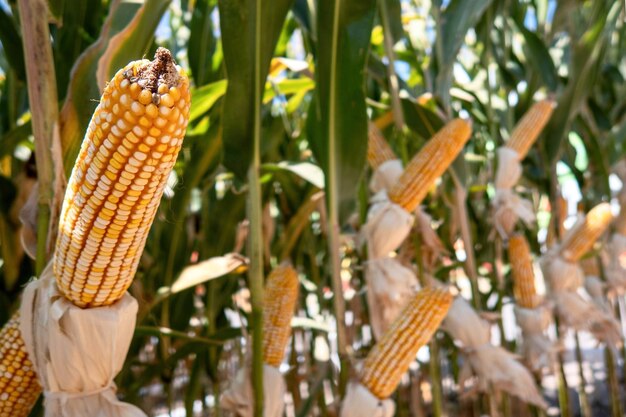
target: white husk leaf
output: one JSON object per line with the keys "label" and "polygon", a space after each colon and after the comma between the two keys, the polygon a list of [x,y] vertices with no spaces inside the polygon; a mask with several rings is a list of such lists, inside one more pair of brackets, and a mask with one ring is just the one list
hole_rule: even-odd
{"label": "white husk leaf", "polygon": [[365,276],[368,287],[367,295],[372,328],[375,336],[378,340],[398,316],[402,309],[414,294],[419,285],[417,278],[413,271],[401,264],[394,258],[371,259],[365,263]]}
{"label": "white husk leaf", "polygon": [[381,400],[376,397],[365,387],[361,383],[352,382],[348,385],[346,395],[341,407],[340,413],[340,417],[393,417],[395,410],[395,404],[391,399]]}
{"label": "white husk leaf", "polygon": [[86,309],[77,307],[60,294],[56,285],[51,261],[39,279],[29,283],[24,292],[21,308],[20,330],[28,352],[44,390],[45,417],[146,417],[145,413],[135,406],[119,401],[115,394],[114,378],[122,368],[133,336],[138,305],[135,299],[127,293],[115,303],[109,306]]}
{"label": "white husk leaf", "polygon": [[470,393],[477,391],[488,392],[494,387],[500,389],[525,401],[543,408],[547,406],[536,386],[533,377],[527,369],[519,363],[515,355],[498,346],[490,344],[490,326],[482,320],[465,299],[457,295],[442,326],[461,346],[467,358],[460,373],[459,384],[464,390],[470,379],[475,379],[475,387]]}
{"label": "white husk leaf", "polygon": [[[220,406],[234,413],[239,417],[253,417],[253,392],[249,367],[246,366],[239,370],[235,378],[228,389],[221,394],[220,401]],[[284,379],[278,369],[265,363],[263,367],[264,411],[264,417],[282,417],[285,404],[284,397],[286,390]]]}

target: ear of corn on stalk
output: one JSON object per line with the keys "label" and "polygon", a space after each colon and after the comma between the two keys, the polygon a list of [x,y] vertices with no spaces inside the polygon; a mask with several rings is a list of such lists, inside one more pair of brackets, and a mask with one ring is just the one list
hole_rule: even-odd
{"label": "ear of corn on stalk", "polygon": [[130,285],[133,278],[169,174],[175,163],[187,126],[190,105],[189,82],[185,74],[175,66],[169,50],[158,48],[154,61],[142,60],[132,62],[118,72],[106,87],[90,123],[68,185],[60,220],[54,269],[59,289],[67,298],[80,307],[92,307],[109,305],[120,299]]}
{"label": "ear of corn on stalk", "polygon": [[533,104],[516,126],[511,134],[511,136],[505,145],[518,153],[520,160],[524,159],[530,149],[536,141],[540,134],[552,115],[555,104],[553,100],[546,99]]}
{"label": "ear of corn on stalk", "polygon": [[452,302],[452,296],[447,289],[428,287],[419,292],[407,305],[382,338],[372,349],[364,361],[360,379],[362,384],[369,389],[371,393],[380,399],[387,399],[394,391],[421,347],[429,341],[445,317]]}
{"label": "ear of corn on stalk", "polygon": [[577,225],[565,239],[562,245],[561,253],[565,259],[571,262],[576,262],[591,249],[600,236],[603,234],[613,219],[611,208],[609,203],[601,203],[593,208],[585,217],[581,224]]}
{"label": "ear of corn on stalk", "polygon": [[273,270],[269,276],[265,287],[264,304],[264,318],[263,351],[264,362],[270,366],[279,367],[283,359],[286,347],[289,341],[291,333],[291,321],[297,301],[299,284],[296,271],[290,265],[280,265]]}
{"label": "ear of corn on stalk", "polygon": [[454,119],[437,132],[411,160],[396,185],[389,190],[389,199],[409,212],[413,212],[425,197],[436,179],[442,175],[461,151],[471,135],[471,127],[469,123],[461,119]]}
{"label": "ear of corn on stalk", "polygon": [[515,300],[518,305],[525,308],[532,309],[537,306],[537,295],[535,287],[535,278],[530,251],[528,243],[523,235],[514,235],[508,241],[509,246],[508,251],[513,279]]}
{"label": "ear of corn on stalk", "polygon": [[32,362],[29,360],[19,328],[19,312],[7,322],[0,332],[0,417],[26,417],[35,403],[42,390],[37,379]]}
{"label": "ear of corn on stalk", "polygon": [[391,160],[396,159],[396,156],[391,148],[383,136],[379,128],[371,121],[368,126],[368,141],[367,158],[370,165],[374,170],[385,162]]}

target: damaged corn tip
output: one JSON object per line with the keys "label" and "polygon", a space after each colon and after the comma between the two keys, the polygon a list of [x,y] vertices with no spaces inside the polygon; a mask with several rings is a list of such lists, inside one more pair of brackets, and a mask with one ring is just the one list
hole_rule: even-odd
{"label": "damaged corn tip", "polygon": [[413,212],[426,196],[436,179],[442,175],[462,150],[471,135],[471,127],[469,123],[461,119],[454,119],[437,132],[412,159],[398,181],[389,191],[389,197],[391,201],[399,205],[409,212]]}
{"label": "damaged corn tip", "polygon": [[532,105],[515,127],[510,137],[505,146],[514,150],[518,153],[520,160],[524,159],[530,149],[536,141],[539,135],[549,120],[555,107],[555,101],[548,99],[537,102]]}
{"label": "damaged corn tip", "polygon": [[35,404],[42,390],[37,379],[32,362],[29,360],[19,328],[19,314],[15,314],[4,326],[0,331],[0,417],[27,417]]}
{"label": "damaged corn tip", "polygon": [[397,158],[395,154],[385,139],[380,130],[373,122],[369,122],[368,129],[368,144],[367,155],[368,161],[372,169],[376,169],[385,162]]}
{"label": "damaged corn tip", "polygon": [[536,307],[538,299],[535,284],[535,278],[530,250],[528,243],[523,235],[514,235],[509,240],[508,254],[512,272],[514,291],[514,295],[517,305],[526,308],[531,309]]}
{"label": "damaged corn tip", "polygon": [[71,301],[79,307],[94,307],[112,304],[123,296],[133,278],[168,177],[173,167],[182,144],[188,122],[190,102],[189,80],[182,70],[175,65],[169,51],[159,47],[153,61],[143,60],[132,62],[118,72],[106,87],[90,123],[70,178],[62,209],[54,263],[54,270],[59,289]]}
{"label": "damaged corn tip", "polygon": [[564,240],[561,252],[564,258],[571,262],[576,262],[592,248],[595,243],[605,231],[613,219],[611,208],[609,203],[601,203],[593,208],[586,216],[582,223],[576,226]]}
{"label": "damaged corn tip", "polygon": [[291,322],[298,297],[299,283],[297,273],[294,268],[288,265],[282,265],[275,268],[270,274],[266,283],[264,299],[264,307],[263,355],[265,363],[274,367],[278,368],[283,360],[284,354],[291,335]]}
{"label": "damaged corn tip", "polygon": [[416,294],[399,315],[392,325],[369,353],[364,362],[360,379],[362,384],[375,396],[380,399],[385,399],[391,396],[400,382],[402,377],[416,357],[418,350],[430,340],[449,310],[453,298],[448,289],[427,287]]}

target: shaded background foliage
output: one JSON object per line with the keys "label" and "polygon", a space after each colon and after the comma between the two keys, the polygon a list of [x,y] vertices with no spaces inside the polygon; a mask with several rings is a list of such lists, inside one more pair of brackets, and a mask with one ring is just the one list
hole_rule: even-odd
{"label": "shaded background foliage", "polygon": [[[185,142],[151,232],[131,293],[141,302],[138,327],[125,367],[118,380],[119,394],[153,412],[184,406],[188,413],[210,413],[221,389],[243,360],[246,348],[240,323],[247,323],[246,278],[241,267],[218,279],[203,273],[182,290],[171,289],[186,266],[234,251],[245,254],[247,171],[252,159],[255,109],[259,111],[262,218],[265,271],[287,258],[300,270],[301,294],[287,379],[296,415],[326,415],[340,389],[335,369],[343,350],[335,332],[338,289],[346,292],[347,344],[359,358],[371,347],[358,250],[351,241],[367,208],[367,119],[374,120],[405,163],[445,121],[456,115],[473,119],[474,137],[454,165],[455,176],[468,191],[468,210],[481,284],[478,305],[495,312],[510,301],[510,284],[498,291],[489,208],[495,149],[507,139],[515,123],[538,97],[554,96],[559,104],[538,145],[524,162],[523,188],[541,212],[536,228],[525,231],[536,252],[547,234],[547,211],[559,188],[586,208],[612,197],[611,167],[626,154],[626,31],[624,2],[615,0],[478,0],[337,0],[333,1],[169,0],[123,1],[49,0],[51,40],[59,101],[58,105],[64,168],[68,175],[104,83],[126,62],[153,54],[158,45],[170,48],[193,82],[191,121]],[[34,264],[21,250],[19,213],[37,177],[29,106],[19,13],[14,1],[1,1],[0,16],[0,322],[4,322],[17,307],[21,288],[34,275]],[[444,280],[464,259],[455,249],[459,238],[458,221],[453,214],[454,186],[449,174],[425,204],[450,255],[447,265],[439,265],[434,274]],[[409,392],[420,383],[414,371],[409,385],[398,392],[399,413],[414,411]],[[342,238],[334,240],[343,280],[333,286],[333,237],[328,226],[338,227]],[[449,339],[442,339],[451,375],[456,375],[456,349]],[[255,70],[264,84],[258,94],[253,94]],[[253,10],[261,10],[260,28],[255,25]]]}

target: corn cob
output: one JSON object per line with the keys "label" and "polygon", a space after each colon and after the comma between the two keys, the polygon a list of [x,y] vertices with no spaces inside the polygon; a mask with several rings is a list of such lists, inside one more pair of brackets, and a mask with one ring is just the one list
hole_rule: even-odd
{"label": "corn cob", "polygon": [[514,235],[509,240],[509,246],[508,250],[513,279],[515,300],[518,305],[522,307],[531,309],[536,307],[537,303],[537,295],[535,287],[535,278],[530,251],[528,243],[523,235]]}
{"label": "corn cob", "polygon": [[123,296],[134,275],[169,174],[174,164],[185,134],[190,105],[189,82],[182,70],[177,69],[168,50],[159,47],[153,61],[143,60],[132,62],[118,72],[106,88],[91,121],[71,176],[62,209],[54,265],[54,270],[59,288],[68,299],[81,308],[110,305]]}
{"label": "corn cob", "polygon": [[515,127],[505,146],[514,150],[518,153],[520,160],[524,159],[530,149],[536,141],[539,135],[549,120],[555,107],[555,101],[547,99],[538,102],[532,105]]}
{"label": "corn cob", "polygon": [[581,224],[577,225],[575,230],[564,240],[561,252],[565,259],[571,262],[577,262],[586,253],[591,249],[597,240],[604,232],[612,221],[613,217],[611,211],[610,203],[601,203],[593,208],[587,215]]}
{"label": "corn cob", "polygon": [[389,190],[389,199],[410,212],[414,211],[424,198],[437,178],[441,176],[461,151],[471,135],[471,127],[469,123],[461,119],[456,119],[451,121],[435,134],[411,160],[396,185]]}
{"label": "corn cob", "polygon": [[268,278],[265,289],[264,302],[264,318],[263,351],[264,362],[270,366],[279,367],[283,360],[285,350],[290,338],[291,332],[291,321],[298,296],[299,283],[296,271],[290,266],[286,265],[282,265],[275,268],[271,273]]}
{"label": "corn cob", "polygon": [[368,388],[371,393],[380,399],[387,399],[394,391],[421,347],[428,342],[437,329],[447,313],[453,298],[447,289],[428,287],[419,292],[408,304],[380,340],[369,353],[364,362],[360,380],[363,385]]}
{"label": "corn cob", "polygon": [[5,325],[0,332],[0,417],[23,417],[28,416],[42,390],[39,384],[31,362],[28,358],[19,328],[19,313],[16,313]]}
{"label": "corn cob", "polygon": [[368,151],[367,155],[368,161],[372,169],[376,169],[385,162],[389,160],[396,159],[396,156],[391,148],[383,136],[379,128],[371,121],[368,126]]}

